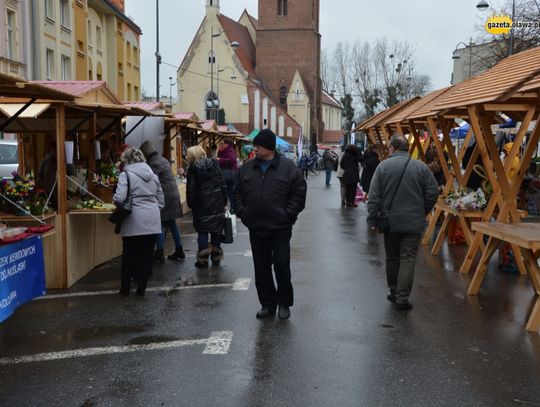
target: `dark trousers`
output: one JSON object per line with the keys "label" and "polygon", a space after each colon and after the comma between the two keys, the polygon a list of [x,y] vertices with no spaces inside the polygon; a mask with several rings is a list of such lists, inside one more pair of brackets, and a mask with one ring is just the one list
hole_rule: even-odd
{"label": "dark trousers", "polygon": [[345,190],[346,202],[348,204],[353,204],[355,200],[357,185],[356,183],[352,184],[345,184],[345,186],[346,192]]}
{"label": "dark trousers", "polygon": [[138,288],[145,289],[148,281],[152,273],[152,258],[157,235],[143,235],[139,236],[135,236],[123,237],[123,246],[121,266],[121,289],[124,291],[129,291],[131,279],[133,276],[137,282]]}
{"label": "dark trousers", "polygon": [[[292,232],[292,228],[287,228],[272,232],[269,236],[260,236],[250,231],[250,239],[253,257],[255,272],[255,283],[260,303],[264,307],[275,310],[278,305],[289,306],[293,306],[293,289],[291,281],[290,258],[290,241]],[[274,279],[272,271],[273,264],[277,286],[277,290],[274,283]]]}
{"label": "dark trousers", "polygon": [[236,213],[236,208],[235,187],[235,180],[233,179],[231,180],[226,180],[226,185],[228,198],[230,206],[230,213],[232,214]]}
{"label": "dark trousers", "polygon": [[411,292],[414,278],[415,266],[417,251],[421,238],[421,234],[390,233],[384,233],[384,240],[386,256],[386,268],[387,282],[390,290],[394,292],[396,297],[396,303],[406,303]]}

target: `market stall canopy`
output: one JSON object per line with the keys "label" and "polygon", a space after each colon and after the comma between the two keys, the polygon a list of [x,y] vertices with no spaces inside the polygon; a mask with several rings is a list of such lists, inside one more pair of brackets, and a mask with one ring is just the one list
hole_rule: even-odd
{"label": "market stall canopy", "polygon": [[426,111],[426,106],[436,100],[450,90],[453,87],[448,87],[428,93],[427,95],[417,100],[396,114],[387,121],[386,124],[396,124],[404,122],[408,120],[423,118],[431,112],[431,108]]}
{"label": "market stall canopy", "polygon": [[39,85],[49,89],[69,94],[75,97],[79,102],[98,103],[102,103],[118,105],[123,105],[117,97],[107,85],[105,81],[31,81],[28,83]]}
{"label": "market stall canopy", "polygon": [[516,92],[524,90],[528,91],[540,88],[540,48],[540,46],[511,56],[503,60],[489,70],[456,85],[436,102],[433,111],[438,111],[455,108],[464,108],[471,105],[492,102],[505,102],[512,98]]}
{"label": "market stall canopy", "polygon": [[358,131],[366,130],[370,128],[385,124],[389,120],[396,114],[407,107],[415,102],[421,98],[417,97],[414,97],[398,104],[382,112],[363,122],[354,129],[355,132]]}
{"label": "market stall canopy", "polygon": [[128,101],[124,101],[123,104],[124,105],[132,107],[135,107],[140,109],[145,110],[154,114],[161,114],[165,112],[165,105],[161,102],[144,102]]}
{"label": "market stall canopy", "polygon": [[39,84],[27,82],[25,79],[0,73],[0,101],[4,98],[34,98],[42,100],[52,100],[67,101],[75,99],[73,95],[60,91],[45,87]]}

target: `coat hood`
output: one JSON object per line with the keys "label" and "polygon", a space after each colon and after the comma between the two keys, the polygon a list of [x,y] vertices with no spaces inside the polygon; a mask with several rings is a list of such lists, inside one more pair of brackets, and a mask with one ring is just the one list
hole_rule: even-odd
{"label": "coat hood", "polygon": [[143,162],[138,163],[130,164],[125,166],[124,170],[129,171],[137,175],[142,178],[145,182],[150,182],[148,181],[152,180],[154,174],[152,170],[149,165]]}
{"label": "coat hood", "polygon": [[209,158],[202,158],[198,160],[192,165],[198,169],[202,170],[206,170],[210,169],[216,165],[214,160],[213,160]]}

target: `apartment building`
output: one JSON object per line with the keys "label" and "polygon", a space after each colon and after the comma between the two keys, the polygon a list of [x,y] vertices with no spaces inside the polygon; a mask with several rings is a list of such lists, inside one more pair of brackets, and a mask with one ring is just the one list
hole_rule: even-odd
{"label": "apartment building", "polygon": [[0,0],[0,7],[6,11],[6,18],[0,22],[0,68],[2,72],[37,80],[96,80],[105,81],[121,100],[140,100],[140,40],[141,30],[133,21],[124,14],[124,0],[44,0],[40,1],[24,0]]}

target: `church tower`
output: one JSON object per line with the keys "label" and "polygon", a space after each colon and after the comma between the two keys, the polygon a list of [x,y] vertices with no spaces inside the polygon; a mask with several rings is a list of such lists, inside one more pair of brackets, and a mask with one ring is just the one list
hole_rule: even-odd
{"label": "church tower", "polygon": [[297,70],[301,76],[310,104],[308,123],[304,123],[305,132],[303,137],[310,138],[312,145],[322,139],[323,129],[321,103],[322,95],[321,91],[322,85],[320,77],[320,52],[321,36],[319,32],[319,0],[259,0],[258,13],[258,24],[256,38],[256,73],[276,101],[286,109],[287,105],[287,95],[291,88],[293,79]]}

